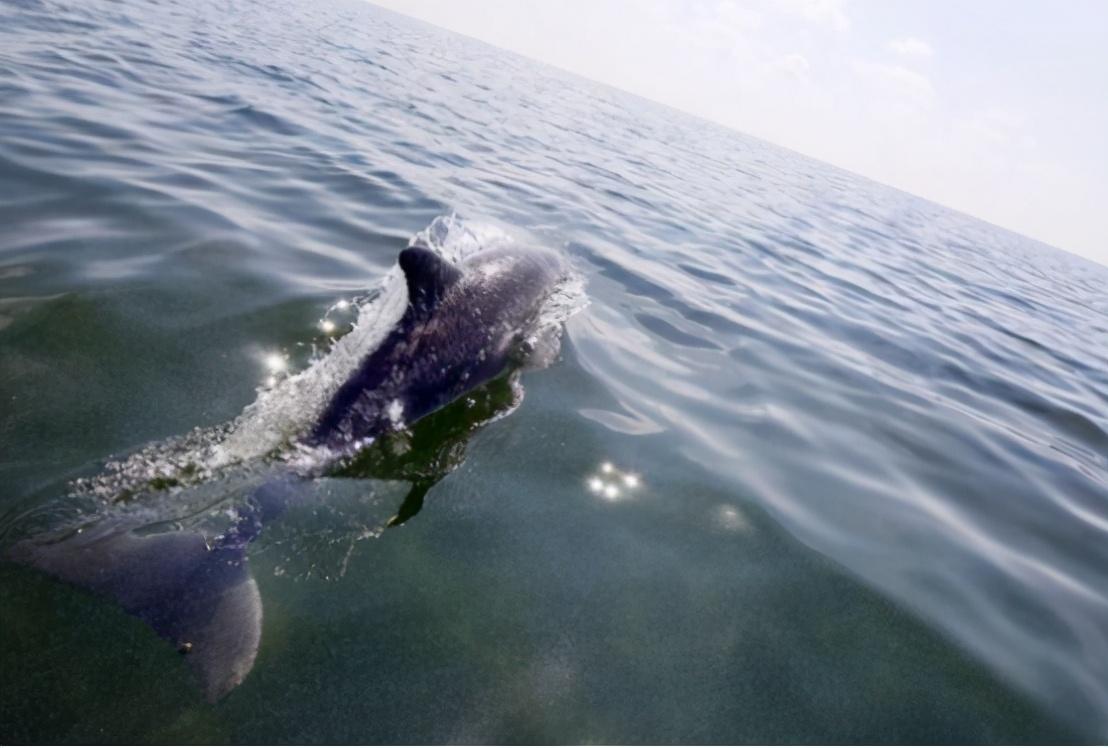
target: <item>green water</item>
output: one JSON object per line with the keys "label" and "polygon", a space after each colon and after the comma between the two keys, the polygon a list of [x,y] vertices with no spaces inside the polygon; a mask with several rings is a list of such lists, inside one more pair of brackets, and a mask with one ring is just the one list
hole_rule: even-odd
{"label": "green water", "polygon": [[[453,210],[519,228],[565,254],[587,281],[588,307],[568,320],[558,361],[521,376],[525,397],[514,412],[480,427],[483,416],[509,410],[515,396],[501,382],[474,408],[441,414],[417,428],[408,452],[378,444],[348,468],[305,485],[307,500],[270,525],[249,551],[265,610],[260,651],[247,680],[216,704],[205,703],[182,655],[112,603],[12,563],[0,562],[0,742],[1043,743],[1103,740],[1108,719],[1108,377],[1108,270],[800,156],[366,5],[27,3],[0,3],[0,548],[72,520],[71,480],[101,473],[105,460],[238,417],[265,389],[265,355],[284,350],[295,373],[331,348],[318,323],[335,302],[375,288],[412,235]],[[588,488],[605,461],[641,480],[611,498]],[[177,516],[179,494],[165,491],[130,502],[153,521]],[[345,332],[354,318],[331,312]]]}

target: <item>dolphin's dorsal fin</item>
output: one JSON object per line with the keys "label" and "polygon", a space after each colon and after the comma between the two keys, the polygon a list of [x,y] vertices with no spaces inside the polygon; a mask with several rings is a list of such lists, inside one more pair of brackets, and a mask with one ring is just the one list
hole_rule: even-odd
{"label": "dolphin's dorsal fin", "polygon": [[461,270],[431,250],[420,246],[411,246],[400,252],[399,263],[407,282],[409,302],[414,308],[427,311],[434,308],[448,289],[461,275]]}

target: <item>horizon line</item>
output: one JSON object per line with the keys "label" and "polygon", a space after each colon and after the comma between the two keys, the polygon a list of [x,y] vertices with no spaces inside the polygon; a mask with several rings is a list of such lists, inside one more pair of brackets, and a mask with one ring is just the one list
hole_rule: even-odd
{"label": "horizon line", "polygon": [[1094,265],[1102,269],[1108,269],[1108,260],[1101,261],[1015,229],[995,223],[965,210],[878,180],[878,179],[825,159],[741,130],[737,127],[644,95],[563,67],[554,63],[522,53],[412,15],[377,4],[374,0],[360,0],[371,7],[486,46],[495,50],[513,55],[528,62],[544,66],[579,79],[672,111],[691,118],[722,128],[739,135],[841,171],[879,186],[931,204],[943,209],[1013,235],[1021,239],[1038,244],[1045,248]]}

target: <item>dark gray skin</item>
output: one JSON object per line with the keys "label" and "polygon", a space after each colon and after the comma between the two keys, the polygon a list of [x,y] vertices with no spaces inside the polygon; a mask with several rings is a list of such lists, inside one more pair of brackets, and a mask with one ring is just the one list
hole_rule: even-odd
{"label": "dark gray skin", "polygon": [[[409,246],[398,258],[407,282],[409,302],[403,316],[376,351],[368,355],[355,373],[335,394],[313,430],[303,439],[308,445],[330,448],[336,460],[352,456],[369,440],[414,422],[518,365],[524,333],[531,329],[542,304],[567,270],[558,255],[542,250],[493,250],[474,255],[459,266],[450,265],[429,249]],[[239,509],[237,522],[211,546],[196,532],[141,533],[142,528],[108,520],[57,539],[27,539],[8,550],[8,558],[117,601],[126,612],[139,617],[186,655],[209,701],[216,701],[242,682],[253,666],[261,636],[262,606],[257,586],[248,566],[246,550],[265,525],[298,500],[297,483],[307,477],[290,473],[277,477],[254,491]]]}
{"label": "dark gray skin", "polygon": [[411,246],[400,253],[399,262],[407,281],[410,302],[401,320],[379,348],[364,361],[357,373],[337,391],[307,441],[344,452],[356,441],[372,438],[403,423],[412,423],[502,373],[520,351],[522,331],[529,329],[550,289],[565,273],[559,256],[543,250],[519,251],[493,250],[476,254],[456,268],[428,249]]}

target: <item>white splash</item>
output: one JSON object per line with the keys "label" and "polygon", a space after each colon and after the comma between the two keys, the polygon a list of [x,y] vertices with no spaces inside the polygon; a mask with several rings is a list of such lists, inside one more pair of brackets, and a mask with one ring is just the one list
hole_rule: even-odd
{"label": "white splash", "polygon": [[[197,429],[183,437],[155,444],[110,465],[103,475],[83,481],[83,490],[103,498],[155,480],[172,480],[174,485],[189,485],[206,480],[228,468],[262,458],[278,458],[291,466],[308,468],[325,463],[327,456],[298,442],[308,432],[339,387],[347,381],[367,355],[375,351],[403,314],[407,303],[406,285],[399,267],[394,265],[373,289],[358,300],[338,299],[319,323],[321,331],[330,334],[338,328],[329,316],[336,313],[356,317],[349,332],[335,340],[331,347],[301,371],[291,371],[286,353],[268,352],[261,362],[268,371],[255,401],[231,422],[207,429]],[[437,218],[409,241],[409,245],[425,246],[455,264],[480,251],[513,246],[518,238],[493,223],[467,221],[453,215]],[[585,306],[583,278],[571,273],[546,301],[537,321],[536,328],[555,328]],[[400,402],[389,408],[389,417],[397,423],[404,416]]]}
{"label": "white splash", "polygon": [[386,414],[393,426],[401,426],[403,423],[403,416],[404,410],[403,403],[398,399],[394,399],[389,403]]}
{"label": "white splash", "polygon": [[[403,314],[407,301],[405,284],[399,267],[395,265],[357,310],[357,320],[352,331],[338,340],[328,354],[316,360],[306,369],[289,377],[270,390],[261,392],[257,400],[236,419],[230,435],[212,450],[212,459],[218,465],[258,458],[281,448],[305,432],[316,420],[339,386],[351,376],[364,357],[376,349]],[[466,221],[454,215],[438,218],[411,239],[408,246],[419,245],[431,249],[453,263],[459,263],[477,252],[512,244],[513,238],[508,232],[492,224]],[[350,302],[341,299],[334,308],[344,310]]]}

